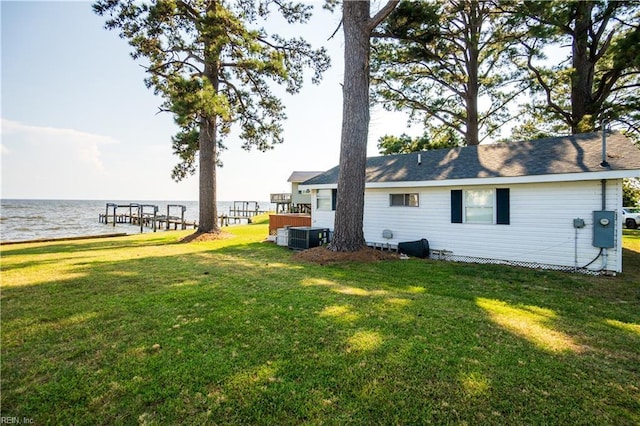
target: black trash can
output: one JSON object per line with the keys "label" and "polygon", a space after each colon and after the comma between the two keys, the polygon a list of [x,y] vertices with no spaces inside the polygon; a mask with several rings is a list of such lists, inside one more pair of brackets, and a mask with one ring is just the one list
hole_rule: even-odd
{"label": "black trash can", "polygon": [[398,243],[398,249],[399,253],[414,257],[423,258],[429,258],[429,244],[428,240],[423,238],[423,239],[415,241],[407,242],[402,242]]}

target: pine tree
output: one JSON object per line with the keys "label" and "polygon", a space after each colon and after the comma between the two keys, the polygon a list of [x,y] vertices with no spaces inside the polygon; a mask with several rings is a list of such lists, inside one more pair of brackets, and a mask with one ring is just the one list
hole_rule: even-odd
{"label": "pine tree", "polygon": [[297,93],[303,84],[305,68],[314,70],[313,82],[317,83],[330,63],[324,48],[315,50],[301,38],[286,39],[275,34],[270,35],[258,25],[274,12],[281,14],[290,24],[308,22],[312,6],[287,1],[157,0],[148,3],[133,0],[98,0],[93,6],[95,13],[108,17],[105,28],[119,31],[133,48],[132,57],[142,62],[148,75],[144,83],[164,99],[161,110],[171,112],[180,130],[172,139],[174,151],[181,161],[173,170],[172,177],[178,180],[196,172],[196,156],[199,170],[199,233],[219,231],[216,201],[216,169],[220,164],[219,151],[224,148],[223,140],[235,127],[239,127],[244,149],[268,150],[282,141],[282,121],[286,118],[283,104],[272,92],[270,82],[285,85],[288,93]]}
{"label": "pine tree", "polygon": [[458,133],[467,145],[476,145],[497,135],[501,127],[512,118],[507,107],[523,89],[519,84],[520,70],[510,66],[509,58],[514,54],[519,34],[506,14],[501,12],[494,1],[453,0],[449,1],[403,1],[383,23],[373,46],[373,82],[377,99],[388,109],[409,111],[413,119],[433,128],[445,126]]}
{"label": "pine tree", "polygon": [[[534,86],[533,101],[527,105],[531,117],[517,130],[522,137],[527,134],[580,133],[598,130],[603,120],[612,123],[619,128],[636,134],[640,133],[640,48],[640,3],[631,1],[529,1],[521,3],[506,3],[514,15],[520,18],[527,29],[527,35],[522,40],[523,54],[527,61],[522,65],[529,69]],[[571,47],[566,57],[554,60],[545,54],[552,48],[557,49],[562,46]]]}

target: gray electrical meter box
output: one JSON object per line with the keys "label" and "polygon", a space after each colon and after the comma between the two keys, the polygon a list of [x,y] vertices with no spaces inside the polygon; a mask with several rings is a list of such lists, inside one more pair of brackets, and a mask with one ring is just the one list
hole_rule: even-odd
{"label": "gray electrical meter box", "polygon": [[615,247],[615,225],[616,211],[593,211],[593,246],[600,248],[611,248]]}

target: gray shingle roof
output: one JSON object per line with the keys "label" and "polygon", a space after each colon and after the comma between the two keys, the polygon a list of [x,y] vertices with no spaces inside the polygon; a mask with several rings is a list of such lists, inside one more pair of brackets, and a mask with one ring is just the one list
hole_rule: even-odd
{"label": "gray shingle roof", "polygon": [[290,182],[299,182],[297,183],[303,182],[320,174],[324,172],[320,171],[294,171],[288,179],[287,181]]}
{"label": "gray shingle roof", "polygon": [[[511,177],[624,170],[640,170],[640,150],[620,133],[607,133],[607,157],[608,167],[601,166],[602,158],[602,133],[590,133],[577,135],[541,139],[521,142],[503,143],[426,151],[416,153],[371,157],[367,159],[366,178],[367,183],[427,181],[500,177]],[[304,182],[304,185],[336,184],[338,177],[338,166]],[[418,165],[418,154],[422,160]]]}

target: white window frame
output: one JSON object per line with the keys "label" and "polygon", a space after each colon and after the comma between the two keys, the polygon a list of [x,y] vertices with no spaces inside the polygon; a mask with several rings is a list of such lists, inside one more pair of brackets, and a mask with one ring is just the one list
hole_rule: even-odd
{"label": "white window frame", "polygon": [[[419,193],[394,193],[389,195],[389,207],[419,207]],[[393,201],[394,196],[396,197],[403,196],[402,204],[394,204]],[[415,203],[412,203],[412,200],[415,200]]]}
{"label": "white window frame", "polygon": [[332,211],[332,189],[318,189],[316,196],[316,210],[321,211]]}
{"label": "white window frame", "polygon": [[[496,197],[494,189],[465,189],[463,192],[463,222],[473,224],[496,224]],[[481,203],[479,199],[473,200],[472,197],[480,193],[487,193],[481,198],[485,198],[485,203]],[[477,212],[485,214],[482,214],[469,215],[472,210],[475,214]]]}

